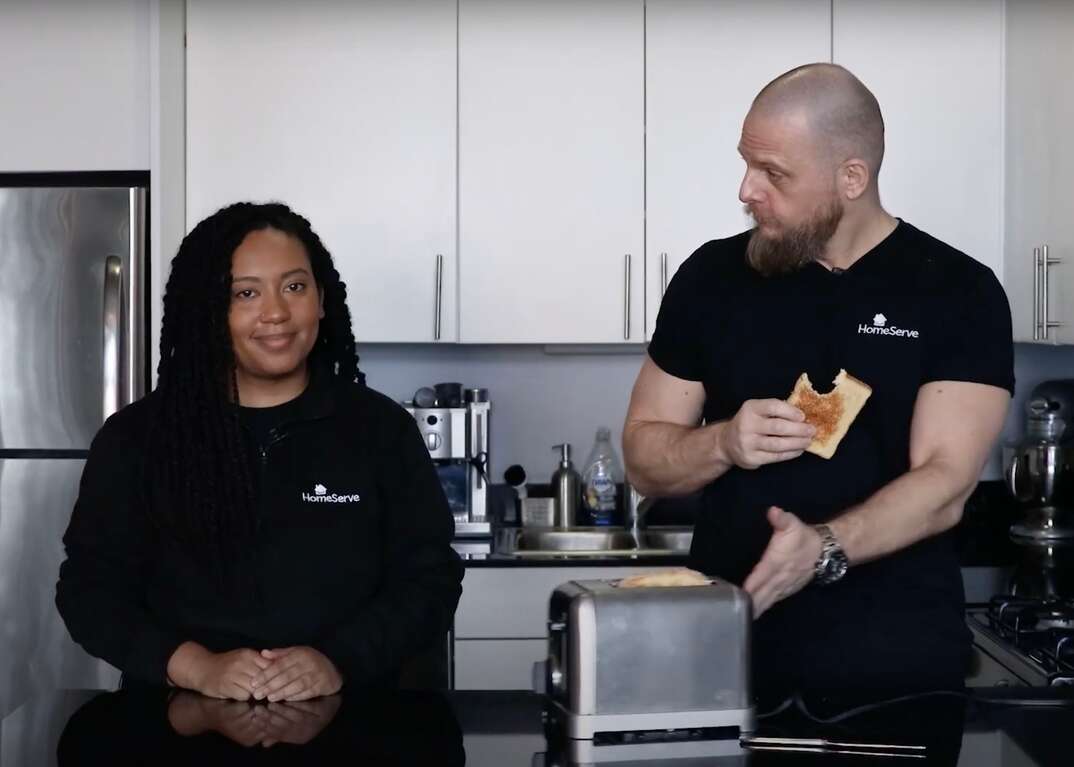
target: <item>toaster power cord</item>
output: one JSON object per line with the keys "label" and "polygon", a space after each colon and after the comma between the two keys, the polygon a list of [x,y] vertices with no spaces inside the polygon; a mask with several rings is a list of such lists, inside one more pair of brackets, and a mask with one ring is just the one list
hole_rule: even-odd
{"label": "toaster power cord", "polygon": [[775,716],[794,706],[806,717],[819,724],[835,724],[867,712],[879,709],[889,705],[930,697],[955,697],[992,705],[1019,707],[1052,708],[1074,707],[1074,696],[1068,699],[1060,700],[1027,697],[1023,698],[991,698],[959,691],[945,690],[939,690],[909,694],[856,707],[830,717],[818,717],[809,710],[800,693],[796,693],[785,700],[773,710],[757,715],[756,719],[761,720]]}

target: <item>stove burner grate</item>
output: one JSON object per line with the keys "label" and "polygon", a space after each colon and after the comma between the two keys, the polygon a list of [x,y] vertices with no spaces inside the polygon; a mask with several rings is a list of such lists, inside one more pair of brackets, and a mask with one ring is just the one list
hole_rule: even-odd
{"label": "stove burner grate", "polygon": [[1005,595],[995,597],[990,601],[989,610],[990,623],[1000,634],[1017,640],[1023,638],[1040,635],[1074,636],[1074,600],[1054,598],[1033,599]]}

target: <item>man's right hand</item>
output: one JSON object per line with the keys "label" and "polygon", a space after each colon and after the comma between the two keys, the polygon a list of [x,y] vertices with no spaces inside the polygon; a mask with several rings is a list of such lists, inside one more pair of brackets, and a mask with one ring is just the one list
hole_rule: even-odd
{"label": "man's right hand", "polygon": [[253,690],[252,679],[271,665],[271,661],[262,657],[260,653],[251,649],[239,649],[222,653],[213,653],[195,642],[185,642],[173,654],[169,661],[167,671],[169,679],[177,686],[197,691],[208,697],[238,700],[249,700],[252,696]]}
{"label": "man's right hand", "polygon": [[718,446],[728,462],[745,469],[754,469],[766,464],[789,460],[800,456],[809,445],[815,433],[815,428],[805,422],[805,416],[799,409],[779,399],[747,400],[732,419],[720,425],[717,438]]}

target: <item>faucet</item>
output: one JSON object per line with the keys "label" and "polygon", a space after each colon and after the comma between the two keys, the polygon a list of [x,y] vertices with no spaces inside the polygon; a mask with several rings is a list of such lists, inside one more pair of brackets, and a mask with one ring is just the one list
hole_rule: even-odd
{"label": "faucet", "polygon": [[651,505],[653,499],[648,499],[644,496],[631,484],[626,482],[626,497],[624,521],[624,526],[632,535],[636,548],[643,548],[641,532],[644,528],[643,520],[645,514]]}

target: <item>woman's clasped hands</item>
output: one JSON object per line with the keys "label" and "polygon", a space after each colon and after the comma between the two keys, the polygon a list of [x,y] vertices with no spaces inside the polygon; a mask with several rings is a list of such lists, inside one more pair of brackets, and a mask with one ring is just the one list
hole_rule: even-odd
{"label": "woman's clasped hands", "polygon": [[335,665],[324,655],[312,647],[301,646],[262,651],[259,655],[270,663],[253,677],[251,694],[255,700],[282,701],[303,701],[311,698],[336,694],[342,687],[342,677]]}
{"label": "woman's clasped hands", "polygon": [[278,702],[302,701],[338,693],[342,686],[342,676],[332,661],[319,651],[309,646],[298,646],[258,651],[244,648],[216,654],[195,643],[187,642],[178,649],[169,662],[169,678],[175,685],[196,691],[213,698]]}

